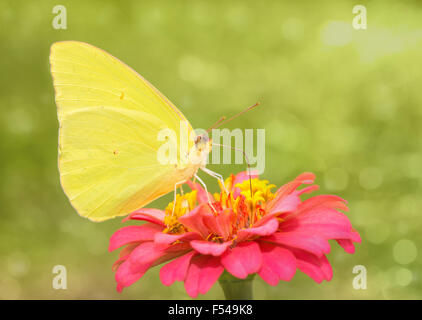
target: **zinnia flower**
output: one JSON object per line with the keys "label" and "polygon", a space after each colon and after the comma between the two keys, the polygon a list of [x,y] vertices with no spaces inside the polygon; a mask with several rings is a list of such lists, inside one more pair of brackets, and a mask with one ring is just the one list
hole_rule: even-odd
{"label": "zinnia flower", "polygon": [[[148,222],[142,225],[126,226],[114,233],[110,240],[110,251],[126,246],[120,253],[120,257],[114,265],[118,292],[131,285],[142,277],[149,268],[168,262],[160,269],[160,279],[166,287],[177,281],[184,281],[186,291],[192,297],[196,297],[198,293],[205,294],[219,278],[225,270],[236,278],[244,279],[251,275],[257,274],[270,285],[277,285],[280,280],[290,281],[298,268],[318,283],[331,280],[333,273],[331,266],[325,255],[330,252],[329,240],[334,238],[347,253],[354,253],[355,249],[353,242],[361,242],[359,234],[355,231],[346,215],[338,210],[347,211],[346,201],[336,195],[318,195],[302,201],[300,196],[318,189],[318,185],[312,185],[316,177],[311,173],[304,173],[274,192],[275,186],[255,175],[249,180],[247,172],[241,172],[235,176],[231,175],[226,181],[219,194],[210,195],[197,183],[189,182],[192,191],[183,195],[177,195],[175,203],[171,202],[165,210],[143,208],[131,213],[125,220],[143,220]],[[298,190],[303,183],[311,185]],[[213,202],[211,207],[208,198]]]}

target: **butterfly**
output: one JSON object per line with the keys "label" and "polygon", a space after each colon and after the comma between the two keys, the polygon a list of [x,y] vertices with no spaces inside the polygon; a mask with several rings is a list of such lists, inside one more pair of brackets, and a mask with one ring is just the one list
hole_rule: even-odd
{"label": "butterfly", "polygon": [[[149,82],[125,64],[105,51],[86,43],[74,41],[55,42],[51,47],[50,60],[59,124],[58,164],[62,188],[73,206],[80,215],[94,221],[102,221],[131,213],[174,189],[176,195],[176,188],[194,177],[206,188],[205,184],[196,174],[199,168],[224,183],[220,175],[206,168],[206,161],[211,148],[211,139],[206,135],[197,135],[189,122],[179,109],[173,104]],[[158,161],[157,154],[164,143],[157,138],[163,130],[172,130],[178,141],[183,132],[182,128],[186,129],[188,137],[186,152],[177,151],[176,161],[164,162]],[[226,121],[222,118],[218,122],[219,126]]]}

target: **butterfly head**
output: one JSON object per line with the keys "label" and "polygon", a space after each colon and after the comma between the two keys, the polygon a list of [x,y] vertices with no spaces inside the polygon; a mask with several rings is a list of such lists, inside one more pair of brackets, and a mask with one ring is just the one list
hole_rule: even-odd
{"label": "butterfly head", "polygon": [[207,151],[207,153],[209,153],[211,149],[212,143],[212,141],[207,134],[200,134],[202,135],[198,135],[195,139],[195,146],[196,150],[202,153],[203,151]]}
{"label": "butterfly head", "polygon": [[208,154],[211,152],[212,145],[212,141],[208,136],[207,134],[203,134],[196,136],[194,142],[195,142],[195,146],[192,151],[190,155],[190,161],[193,163],[197,163],[201,165],[201,166],[205,166],[206,164]]}

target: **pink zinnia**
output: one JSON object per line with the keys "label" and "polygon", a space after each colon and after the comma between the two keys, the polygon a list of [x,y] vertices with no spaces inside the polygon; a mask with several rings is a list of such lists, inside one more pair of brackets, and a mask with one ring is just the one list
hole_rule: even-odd
{"label": "pink zinnia", "polygon": [[[145,208],[135,211],[124,220],[143,220],[148,222],[138,226],[126,226],[114,233],[110,240],[110,251],[126,245],[115,264],[117,287],[119,292],[141,278],[149,268],[167,262],[160,270],[160,279],[166,287],[177,281],[184,281],[186,291],[192,297],[206,293],[220,277],[224,270],[236,277],[242,279],[256,273],[270,285],[277,285],[280,280],[290,281],[298,268],[318,283],[332,278],[332,268],[326,257],[330,250],[329,240],[334,239],[349,253],[354,253],[355,249],[353,242],[360,242],[360,236],[353,228],[347,216],[338,210],[347,211],[346,201],[336,195],[317,195],[302,202],[300,195],[319,189],[316,184],[297,190],[303,184],[312,184],[316,176],[311,173],[304,173],[272,193],[271,189],[275,187],[264,180],[259,180],[255,174],[250,181],[245,171],[228,178],[220,194],[208,195],[197,183],[189,182],[192,191],[182,196],[178,195],[175,203],[170,203],[165,211]],[[208,198],[213,200],[212,208],[209,204]]]}

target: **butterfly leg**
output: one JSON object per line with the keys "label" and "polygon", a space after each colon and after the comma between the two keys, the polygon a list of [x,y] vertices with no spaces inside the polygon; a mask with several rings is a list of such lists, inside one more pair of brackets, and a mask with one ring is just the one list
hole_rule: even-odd
{"label": "butterfly leg", "polygon": [[221,184],[225,191],[227,195],[228,194],[228,190],[226,188],[224,180],[222,176],[222,175],[219,174],[215,172],[204,167],[200,169],[202,170],[206,173],[220,181]]}
{"label": "butterfly leg", "polygon": [[[248,170],[247,170],[249,178],[250,187],[251,195],[252,193],[252,186],[251,175],[251,171],[250,162],[246,153],[242,150],[234,147],[221,144],[217,144],[213,143],[213,146],[218,146],[231,149],[242,153],[245,160],[247,164]],[[212,172],[211,170],[207,169],[207,170]],[[205,169],[207,168],[202,168]]]}
{"label": "butterfly leg", "polygon": [[212,204],[210,196],[205,183],[195,174],[194,176],[200,183],[204,188],[207,195],[208,201],[210,206],[214,212],[217,212],[215,208]]}
{"label": "butterfly leg", "polygon": [[179,185],[180,185],[180,186],[186,182],[186,180],[181,180],[183,181],[180,181],[176,183],[175,182],[174,189],[174,199],[172,213],[171,217],[172,216],[173,216],[176,204],[177,194],[177,189]]}

